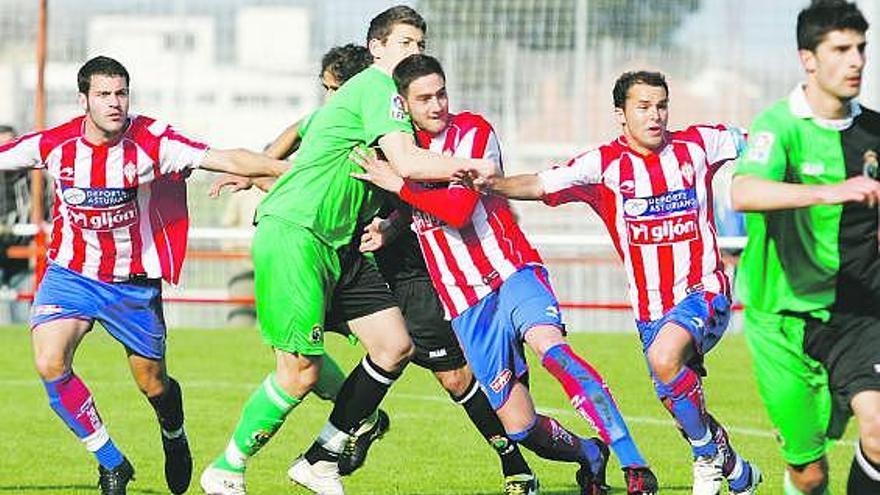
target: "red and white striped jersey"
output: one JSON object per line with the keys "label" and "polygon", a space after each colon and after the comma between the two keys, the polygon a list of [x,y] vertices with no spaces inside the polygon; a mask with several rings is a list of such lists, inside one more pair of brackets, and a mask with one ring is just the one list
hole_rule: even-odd
{"label": "red and white striped jersey", "polygon": [[[504,281],[523,266],[542,263],[540,256],[523,234],[506,199],[490,195],[482,195],[459,184],[425,184],[426,192],[435,191],[438,186],[449,192],[449,199],[437,205],[436,214],[422,210],[414,210],[412,228],[417,234],[433,284],[446,311],[447,318],[453,318],[499,288]],[[464,158],[488,158],[502,164],[500,146],[491,125],[479,115],[467,113],[449,116],[451,120],[445,131],[435,136],[420,131],[416,134],[420,145],[438,153],[445,153]],[[453,225],[442,220],[445,214],[466,215]],[[405,200],[412,200],[419,192],[405,187],[407,193],[400,195]],[[417,208],[425,204],[418,201],[412,201]]]}
{"label": "red and white striped jersey", "polygon": [[721,126],[694,126],[684,130],[670,133],[660,152],[643,155],[631,149],[623,137],[572,159],[564,166],[539,173],[544,189],[544,201],[550,206],[578,200],[589,203],[605,223],[618,253],[624,262],[629,283],[630,301],[639,321],[658,320],[692,291],[702,290],[729,295],[730,282],[724,272],[718,248],[712,201],[712,178],[722,164],[737,157],[745,146],[744,132],[740,129]]}
{"label": "red and white striped jersey", "polygon": [[55,197],[52,216],[52,232],[48,255],[51,261],[88,277],[108,282],[125,281],[132,276],[161,277],[174,284],[178,281],[187,242],[188,218],[184,172],[199,166],[207,152],[207,145],[186,138],[166,124],[144,116],[130,116],[128,128],[117,142],[99,146],[89,143],[84,136],[84,115],[54,128],[24,135],[12,142],[0,147],[0,170],[30,167],[45,168],[54,181]]}

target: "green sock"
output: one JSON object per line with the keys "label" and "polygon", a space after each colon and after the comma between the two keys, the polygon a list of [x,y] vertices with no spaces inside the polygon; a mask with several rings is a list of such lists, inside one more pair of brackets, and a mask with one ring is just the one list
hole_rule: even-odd
{"label": "green sock", "polygon": [[213,467],[236,472],[244,472],[247,459],[256,454],[271,438],[281,426],[289,412],[302,401],[287,394],[276,382],[274,373],[271,373],[252,394],[242,409],[241,417],[225,450],[213,463]]}
{"label": "green sock", "polygon": [[321,370],[318,381],[312,391],[319,397],[324,400],[334,401],[346,378],[345,375],[335,360],[328,354],[323,355]]}

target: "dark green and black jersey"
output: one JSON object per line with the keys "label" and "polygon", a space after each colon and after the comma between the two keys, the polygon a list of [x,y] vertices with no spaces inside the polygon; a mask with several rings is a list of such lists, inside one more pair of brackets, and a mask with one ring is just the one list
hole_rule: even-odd
{"label": "dark green and black jersey", "polygon": [[[805,208],[746,214],[747,243],[738,274],[738,293],[745,305],[761,311],[775,313],[785,312],[806,313],[825,319],[830,311],[863,312],[875,313],[880,302],[880,259],[878,255],[878,209],[851,203],[843,205],[818,205]],[[807,103],[803,89],[799,86],[789,97],[776,103],[756,118],[750,131],[748,149],[735,172],[771,180],[802,184],[834,184],[865,173],[876,177],[878,152],[880,152],[880,114],[852,103],[851,118],[840,121],[827,121],[814,117]]]}

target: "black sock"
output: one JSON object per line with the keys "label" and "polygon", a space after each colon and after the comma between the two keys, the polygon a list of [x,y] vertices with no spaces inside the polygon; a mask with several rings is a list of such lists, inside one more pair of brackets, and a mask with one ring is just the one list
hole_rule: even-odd
{"label": "black sock", "polygon": [[504,476],[519,474],[531,474],[531,470],[515,442],[509,439],[496,413],[492,408],[485,394],[479,387],[475,379],[472,379],[471,383],[461,397],[450,396],[454,401],[463,407],[473,424],[495,450],[500,459]]}
{"label": "black sock", "polygon": [[880,463],[873,462],[865,456],[860,443],[856,450],[856,454],[851,465],[847,486],[847,495],[858,495],[872,493],[880,493]]}
{"label": "black sock", "polygon": [[[341,432],[351,435],[358,429],[362,421],[374,412],[395,380],[400,376],[401,372],[390,372],[379,367],[367,355],[362,360],[352,371],[346,379],[337,395],[329,420],[330,425]],[[305,458],[312,464],[320,460],[333,461],[338,460],[338,453],[324,447],[319,440],[314,442],[305,454]]]}
{"label": "black sock", "polygon": [[155,411],[160,425],[164,432],[171,433],[175,433],[183,427],[184,417],[181,389],[177,381],[169,376],[167,385],[164,392],[160,395],[155,397],[149,397],[148,399]]}

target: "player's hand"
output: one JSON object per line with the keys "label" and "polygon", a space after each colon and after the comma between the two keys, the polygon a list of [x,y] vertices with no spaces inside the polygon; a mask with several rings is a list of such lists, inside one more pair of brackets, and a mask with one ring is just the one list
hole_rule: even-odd
{"label": "player's hand", "polygon": [[456,175],[464,174],[475,180],[479,178],[489,179],[487,178],[497,177],[502,175],[501,171],[498,165],[494,160],[486,159],[475,159],[471,161],[471,166],[465,170],[459,171]]}
{"label": "player's hand", "polygon": [[361,238],[359,248],[360,252],[370,252],[377,251],[393,239],[396,233],[396,229],[390,219],[383,219],[379,217],[375,217],[370,224],[364,227],[364,232]]}
{"label": "player's hand", "polygon": [[838,184],[822,186],[821,196],[823,204],[839,204],[851,202],[863,203],[867,206],[872,208],[880,204],[880,181],[864,176],[857,176],[846,180],[842,183]]}
{"label": "player's hand", "polygon": [[372,183],[381,188],[394,193],[398,193],[404,185],[404,181],[394,170],[387,161],[380,160],[373,149],[363,149],[357,146],[349,156],[351,160],[355,162],[366,171],[363,173],[351,173],[352,177]]}
{"label": "player's hand", "polygon": [[232,193],[249,189],[254,185],[250,178],[227,174],[225,174],[214,181],[209,190],[209,197],[214,198],[219,197],[224,187],[228,187]]}

